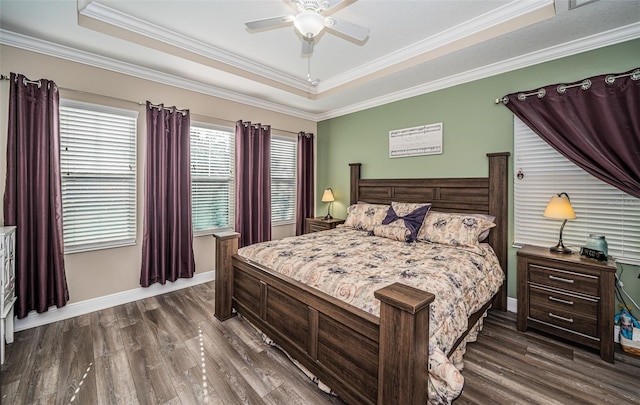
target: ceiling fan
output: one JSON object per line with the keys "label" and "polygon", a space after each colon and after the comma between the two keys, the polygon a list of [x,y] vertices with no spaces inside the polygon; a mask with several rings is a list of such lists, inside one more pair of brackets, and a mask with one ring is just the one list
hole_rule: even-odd
{"label": "ceiling fan", "polygon": [[369,29],[331,16],[324,16],[323,13],[333,9],[345,0],[289,0],[290,5],[299,12],[299,14],[274,17],[247,22],[245,24],[248,29],[252,30],[256,30],[276,27],[285,23],[292,23],[304,39],[302,51],[303,54],[311,54],[313,50],[313,39],[325,28],[336,32],[360,42],[365,41],[368,37],[369,33]]}

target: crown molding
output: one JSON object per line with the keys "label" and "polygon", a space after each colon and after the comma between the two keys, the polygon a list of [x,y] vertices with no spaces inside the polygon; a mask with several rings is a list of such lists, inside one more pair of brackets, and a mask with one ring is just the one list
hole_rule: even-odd
{"label": "crown molding", "polygon": [[457,41],[477,35],[505,22],[516,19],[554,4],[554,0],[540,0],[536,1],[528,1],[512,2],[439,33],[367,63],[361,66],[331,78],[320,81],[317,92],[321,93],[342,86],[354,81],[407,61],[420,55],[428,53],[454,43]]}
{"label": "crown molding", "polygon": [[0,44],[6,45],[95,67],[187,90],[279,113],[307,120],[315,121],[315,115],[304,111],[243,94],[173,75],[110,58],[101,56],[62,45],[16,33],[0,28]]}
{"label": "crown molding", "polygon": [[640,22],[622,27],[510,59],[440,79],[432,81],[341,108],[321,113],[315,114],[212,86],[112,59],[8,31],[0,28],[0,44],[7,45],[128,75],[240,103],[299,118],[316,122],[341,116],[465,83],[550,61],[564,57],[640,38]]}
{"label": "crown molding", "polygon": [[315,93],[316,89],[305,80],[284,73],[259,63],[205,43],[177,32],[164,28],[144,20],[129,15],[99,3],[92,1],[80,11],[82,15],[102,22],[155,40],[219,62],[235,68],[269,79],[306,92]]}
{"label": "crown molding", "polygon": [[342,108],[315,115],[316,121],[320,121],[341,116],[375,107],[393,102],[481,79],[573,55],[628,41],[640,38],[640,22],[628,25],[545,49],[509,59],[440,79],[428,82],[406,89],[368,100],[362,103],[358,103]]}

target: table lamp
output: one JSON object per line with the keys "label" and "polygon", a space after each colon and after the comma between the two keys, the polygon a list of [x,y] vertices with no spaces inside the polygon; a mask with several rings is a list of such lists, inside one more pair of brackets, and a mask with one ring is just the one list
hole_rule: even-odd
{"label": "table lamp", "polygon": [[325,189],[321,199],[322,202],[326,202],[329,203],[328,208],[327,215],[323,218],[326,220],[332,219],[332,215],[331,217],[330,212],[331,203],[336,200],[335,199],[331,188],[326,188],[328,189]]}
{"label": "table lamp", "polygon": [[572,251],[563,245],[562,235],[564,227],[568,219],[575,219],[576,215],[570,202],[569,196],[563,192],[552,197],[547,206],[543,214],[545,218],[560,219],[564,220],[560,229],[559,240],[557,245],[549,249],[551,252],[556,253],[568,254]]}

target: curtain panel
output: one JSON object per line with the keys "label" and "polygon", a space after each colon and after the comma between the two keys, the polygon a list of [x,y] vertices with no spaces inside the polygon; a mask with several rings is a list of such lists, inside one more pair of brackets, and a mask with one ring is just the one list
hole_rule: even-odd
{"label": "curtain panel", "polygon": [[271,194],[270,155],[271,129],[269,125],[255,124],[249,122],[237,121],[235,130],[236,168],[235,231],[240,233],[239,248],[255,243],[271,240]]}
{"label": "curtain panel", "polygon": [[581,168],[595,177],[619,189],[632,196],[640,198],[640,68],[628,72],[596,76],[575,83],[550,85],[539,89],[515,93],[503,97],[502,101],[511,111],[544,140],[561,154]]}
{"label": "curtain panel", "polygon": [[193,238],[191,202],[190,139],[190,110],[179,110],[174,107],[166,108],[162,104],[156,106],[147,101],[146,116],[147,133],[146,142],[145,193],[141,276],[140,282],[143,287],[147,287],[157,282],[164,284],[168,281],[175,281],[179,278],[192,278],[195,271],[195,264],[192,244]]}
{"label": "curtain panel", "polygon": [[297,160],[296,211],[296,235],[302,235],[305,231],[305,218],[314,217],[314,143],[313,134],[303,132],[299,132],[297,144]]}
{"label": "curtain panel", "polygon": [[26,317],[30,311],[35,310],[39,313],[46,312],[50,306],[64,307],[69,299],[69,295],[65,272],[64,255],[60,153],[59,95],[55,82],[44,79],[30,81],[24,75],[11,73],[10,82],[7,152],[7,168],[4,201],[4,224],[17,226],[16,235],[16,300],[15,308],[18,319]]}

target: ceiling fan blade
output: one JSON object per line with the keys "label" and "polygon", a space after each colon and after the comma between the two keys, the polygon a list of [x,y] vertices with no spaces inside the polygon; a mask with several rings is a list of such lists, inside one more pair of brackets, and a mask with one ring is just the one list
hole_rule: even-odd
{"label": "ceiling fan blade", "polygon": [[354,39],[361,42],[365,41],[369,35],[369,29],[360,26],[334,17],[326,17],[325,21],[326,27],[332,30]]}
{"label": "ceiling fan blade", "polygon": [[288,23],[293,21],[294,16],[289,15],[285,16],[274,17],[263,19],[247,22],[245,22],[246,27],[251,30],[255,30],[274,27],[283,24]]}
{"label": "ceiling fan blade", "polygon": [[302,55],[310,55],[313,53],[313,49],[314,45],[313,39],[309,39],[303,38],[302,43]]}

